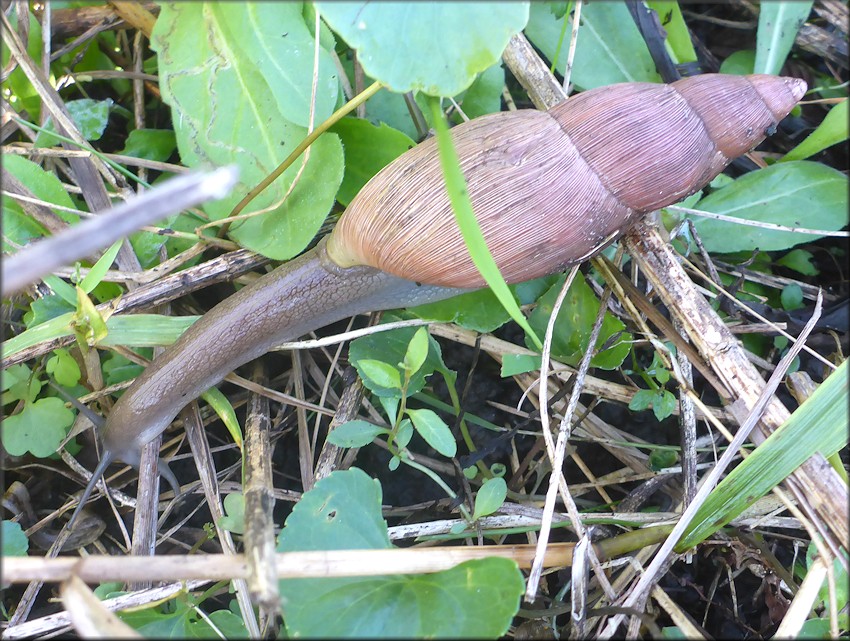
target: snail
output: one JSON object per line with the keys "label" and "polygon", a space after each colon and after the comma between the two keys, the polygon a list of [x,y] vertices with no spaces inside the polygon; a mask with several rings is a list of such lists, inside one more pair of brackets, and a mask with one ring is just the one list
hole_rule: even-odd
{"label": "snail", "polygon": [[[507,283],[516,283],[556,272],[587,259],[608,245],[648,212],[679,201],[705,186],[731,162],[769,136],[807,91],[803,80],[764,75],[730,76],[709,74],[686,78],[669,85],[626,83],[585,91],[546,111],[524,110],[487,115],[452,128],[452,134],[473,206],[488,246]],[[214,307],[148,366],[116,403],[101,431],[104,452],[71,522],[110,463],[117,458],[137,467],[143,446],[165,430],[182,408],[241,364],[257,358],[276,345],[354,314],[432,302],[485,286],[464,245],[446,193],[435,140],[430,139],[406,152],[374,176],[351,202],[331,234],[311,250],[267,274]],[[174,477],[164,468],[164,476],[176,488]]]}

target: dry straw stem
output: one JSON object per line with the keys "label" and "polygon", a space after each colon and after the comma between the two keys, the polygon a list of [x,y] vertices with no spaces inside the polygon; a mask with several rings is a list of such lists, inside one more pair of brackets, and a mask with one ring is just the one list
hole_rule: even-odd
{"label": "dry straw stem", "polygon": [[[656,229],[645,223],[640,223],[622,239],[627,250],[668,309],[723,384],[720,392],[740,423],[744,422],[757,401],[765,383],[734,336],[714,311],[698,293],[672,251]],[[823,457],[816,454],[793,473],[786,481],[803,512],[814,523],[835,555],[840,547],[850,548],[850,522],[847,487]],[[548,107],[564,99],[564,92],[522,35],[512,38],[504,55],[505,62],[539,107]],[[775,397],[766,407],[756,430],[752,434],[752,439],[757,445],[789,418],[789,413]]]}
{"label": "dry straw stem", "polygon": [[[64,581],[74,574],[89,584],[110,581],[165,581],[178,579],[243,580],[249,576],[248,562],[243,554],[208,554],[202,555],[165,555],[154,557],[113,556],[63,557],[52,559],[36,557],[8,557],[4,559],[3,579],[8,582],[17,583],[35,580],[50,582]],[[302,578],[384,576],[390,567],[395,574],[429,573],[446,570],[466,561],[491,557],[511,558],[522,568],[529,568],[534,555],[534,545],[497,545],[481,547],[459,546],[452,547],[373,550],[338,550],[276,553],[276,578]],[[550,545],[545,558],[546,567],[565,567],[571,565],[573,544],[560,543]],[[594,546],[598,556],[607,558],[605,551],[611,543],[603,542]],[[616,543],[623,545],[634,538],[625,536]],[[656,529],[661,533],[670,529],[660,527],[649,529],[646,534]]]}

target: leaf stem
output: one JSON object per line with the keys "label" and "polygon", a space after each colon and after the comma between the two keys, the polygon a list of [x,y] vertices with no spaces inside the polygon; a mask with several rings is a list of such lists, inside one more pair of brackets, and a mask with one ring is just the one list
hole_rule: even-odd
{"label": "leaf stem", "polygon": [[246,195],[234,208],[227,217],[233,217],[239,215],[246,206],[272,183],[294,163],[300,155],[324,133],[341,119],[367,100],[384,86],[377,81],[349,101],[306,136],[290,155],[273,171]]}

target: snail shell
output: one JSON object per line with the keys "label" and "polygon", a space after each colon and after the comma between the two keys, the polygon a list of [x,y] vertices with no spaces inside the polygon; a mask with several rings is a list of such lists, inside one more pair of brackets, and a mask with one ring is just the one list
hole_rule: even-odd
{"label": "snail shell", "polygon": [[[802,80],[762,75],[741,76],[700,75],[669,84],[627,83],[586,91],[546,111],[525,110],[487,115],[451,129],[474,210],[490,250],[506,281],[512,284],[558,271],[600,251],[646,213],[678,201],[702,188],[736,158],[762,141],[805,93],[806,85]],[[328,241],[328,254],[341,266],[368,265],[397,276],[422,283],[452,287],[474,288],[486,285],[469,256],[456,223],[443,180],[435,139],[429,139],[384,168],[364,187],[345,212]]]}

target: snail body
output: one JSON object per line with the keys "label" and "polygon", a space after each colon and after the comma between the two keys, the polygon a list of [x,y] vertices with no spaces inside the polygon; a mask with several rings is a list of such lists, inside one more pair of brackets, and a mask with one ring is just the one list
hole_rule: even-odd
{"label": "snail body", "polygon": [[[702,75],[665,85],[629,83],[586,91],[544,112],[529,110],[488,115],[452,128],[452,137],[485,240],[507,283],[515,283],[556,272],[591,257],[618,237],[646,213],[674,203],[704,187],[733,160],[765,139],[805,93],[805,82],[783,77]],[[102,458],[81,500],[82,505],[109,463],[116,458],[137,466],[142,447],[167,428],[182,407],[237,368],[276,345],[340,319],[360,313],[427,303],[485,286],[464,245],[446,193],[435,142],[429,139],[396,159],[368,182],[349,206],[332,233],[314,249],[270,272],[210,310],[149,366],[116,403],[101,432],[104,446]]]}

